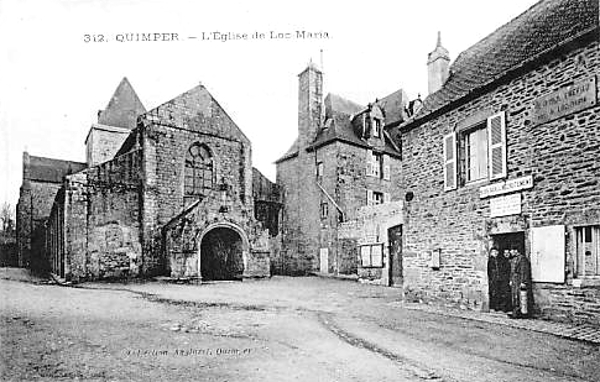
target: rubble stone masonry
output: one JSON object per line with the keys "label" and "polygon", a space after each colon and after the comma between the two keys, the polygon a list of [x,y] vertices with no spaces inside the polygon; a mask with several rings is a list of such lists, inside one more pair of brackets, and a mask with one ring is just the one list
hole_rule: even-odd
{"label": "rubble stone masonry", "polygon": [[[600,223],[600,160],[600,105],[569,114],[549,122],[538,124],[533,123],[534,101],[540,97],[565,88],[577,81],[597,77],[600,72],[600,56],[598,40],[586,40],[568,53],[561,53],[529,70],[509,78],[478,97],[440,113],[421,125],[402,134],[402,187],[414,193],[414,200],[407,203],[403,252],[405,292],[409,300],[439,300],[475,308],[485,308],[487,297],[486,261],[493,234],[508,232],[524,232],[525,250],[529,256],[531,228],[560,224],[566,226],[566,280],[564,284],[534,283],[536,311],[546,316],[600,323],[600,292],[597,286],[573,286],[575,248],[573,227]],[[522,191],[522,214],[491,219],[489,198],[481,199],[479,193],[480,187],[490,184],[489,180],[460,186],[456,190],[444,191],[442,138],[456,127],[471,119],[488,116],[502,111],[506,112],[507,180],[529,175],[533,176],[533,188]],[[430,267],[431,251],[441,248],[441,266],[437,271]]]}

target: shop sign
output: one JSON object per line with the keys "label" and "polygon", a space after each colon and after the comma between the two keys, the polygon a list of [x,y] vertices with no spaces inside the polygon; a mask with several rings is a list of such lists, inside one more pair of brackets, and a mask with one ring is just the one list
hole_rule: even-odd
{"label": "shop sign", "polygon": [[492,184],[480,188],[480,198],[484,198],[497,195],[506,194],[526,189],[529,189],[533,187],[533,178],[530,174],[530,176],[526,176]]}
{"label": "shop sign", "polygon": [[547,95],[540,97],[534,101],[534,105],[532,117],[534,125],[542,124],[596,105],[596,77],[595,76],[576,82],[569,86],[564,87]]}

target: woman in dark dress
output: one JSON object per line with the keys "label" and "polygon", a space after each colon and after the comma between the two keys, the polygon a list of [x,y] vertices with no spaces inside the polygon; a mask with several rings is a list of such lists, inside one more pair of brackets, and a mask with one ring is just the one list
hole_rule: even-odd
{"label": "woman in dark dress", "polygon": [[491,310],[497,310],[506,312],[510,310],[510,288],[509,284],[510,270],[510,266],[508,258],[503,255],[500,255],[498,250],[495,246],[491,248],[488,260],[488,269],[489,303]]}

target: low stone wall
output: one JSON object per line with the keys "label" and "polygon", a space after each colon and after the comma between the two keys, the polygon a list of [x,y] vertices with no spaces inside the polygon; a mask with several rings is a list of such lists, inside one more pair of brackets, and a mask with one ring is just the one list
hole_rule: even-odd
{"label": "low stone wall", "polygon": [[[374,206],[367,206],[360,208],[357,212],[357,219],[339,224],[338,235],[339,251],[348,251],[348,247],[354,245],[354,258],[357,265],[356,271],[360,281],[386,285],[389,285],[390,264],[389,249],[388,229],[403,224],[403,201],[396,201]],[[361,261],[359,248],[365,245],[382,245],[382,262],[381,266],[373,267],[363,267]]]}

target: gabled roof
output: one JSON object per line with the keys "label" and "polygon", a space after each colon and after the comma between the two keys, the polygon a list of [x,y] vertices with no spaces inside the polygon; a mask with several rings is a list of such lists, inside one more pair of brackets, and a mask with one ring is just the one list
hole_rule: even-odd
{"label": "gabled roof", "polygon": [[[325,111],[325,121],[323,127],[319,130],[315,139],[311,146],[313,148],[317,148],[335,141],[339,141],[367,148],[371,147],[368,142],[357,135],[352,126],[352,118],[357,114],[364,112],[367,108],[356,103],[334,94],[328,94],[324,101]],[[282,157],[274,162],[278,163],[298,155],[299,145],[297,137],[293,144]],[[400,90],[387,97],[389,97],[385,103],[390,110],[402,99],[403,91]],[[391,139],[386,133],[384,136],[386,143],[384,150],[387,153],[394,156],[400,155],[394,144],[388,140]],[[395,113],[390,111],[391,116]]]}
{"label": "gabled roof", "polygon": [[126,77],[124,77],[121,81],[110,100],[105,110],[100,111],[98,118],[98,123],[103,125],[114,126],[132,129],[136,127],[136,121],[138,116],[146,111],[138,96]]}
{"label": "gabled roof", "polygon": [[[169,126],[188,129],[192,129],[198,125],[203,125],[202,127],[206,129],[214,129],[214,133],[227,138],[234,139],[238,139],[246,143],[251,142],[206,88],[201,84],[189,90],[145,113],[142,118],[152,123],[158,123],[164,126]],[[213,126],[210,122],[211,119],[219,122],[219,126]]]}
{"label": "gabled roof", "polygon": [[415,116],[414,121],[418,120],[435,111],[502,77],[509,72],[575,38],[597,28],[599,20],[598,7],[598,0],[542,0],[523,13],[465,51],[460,54],[450,68],[450,76],[442,88],[425,99],[423,107]]}
{"label": "gabled roof", "polygon": [[54,183],[62,183],[64,176],[78,172],[86,168],[88,164],[84,163],[48,158],[29,155],[29,164],[25,163],[27,167],[26,176],[24,180],[45,182]]}

